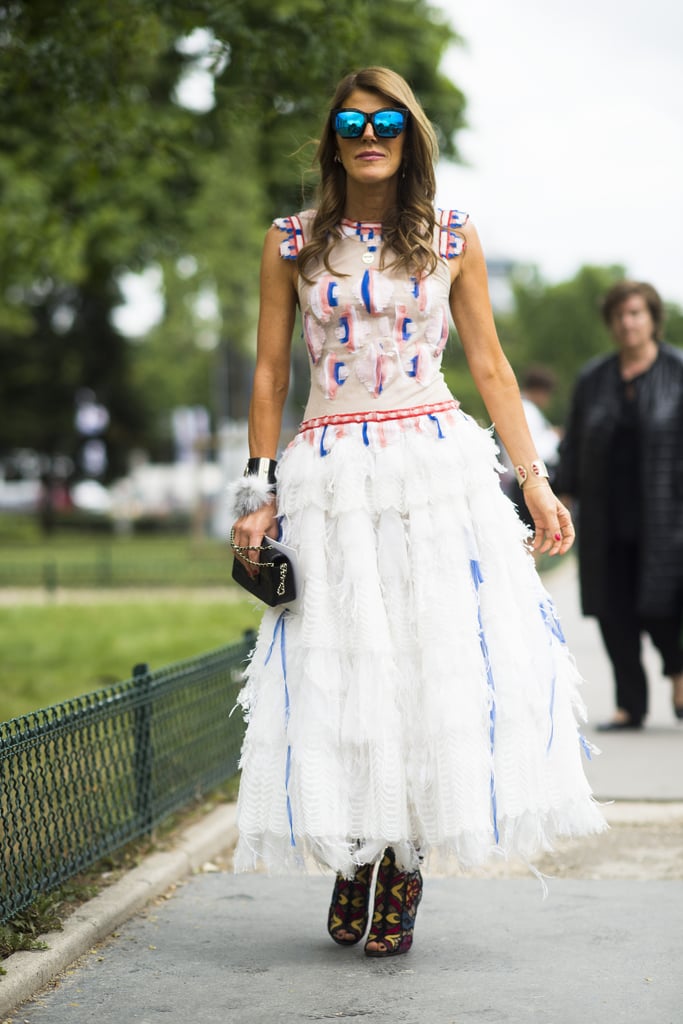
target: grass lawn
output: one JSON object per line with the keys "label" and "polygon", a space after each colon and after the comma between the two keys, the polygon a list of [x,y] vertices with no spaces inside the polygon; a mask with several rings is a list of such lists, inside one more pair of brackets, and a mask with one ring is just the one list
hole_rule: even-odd
{"label": "grass lawn", "polygon": [[145,661],[154,670],[175,661],[195,656],[240,639],[245,629],[256,628],[263,612],[248,601],[235,601],[227,595],[225,600],[171,595],[158,600],[128,599],[120,603],[98,603],[96,598],[80,604],[26,605],[0,608],[0,722],[131,677],[134,664]]}
{"label": "grass lawn", "polygon": [[7,586],[26,586],[177,585],[199,586],[220,584],[230,578],[232,560],[227,542],[211,539],[194,539],[186,535],[120,536],[65,532],[46,539],[34,529],[13,538],[2,532],[3,522],[0,517],[0,584]]}

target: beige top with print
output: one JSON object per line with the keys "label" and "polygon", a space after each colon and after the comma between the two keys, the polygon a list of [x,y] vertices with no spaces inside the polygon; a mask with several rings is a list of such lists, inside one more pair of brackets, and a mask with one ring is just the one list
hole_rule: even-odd
{"label": "beige top with print", "polygon": [[[381,270],[382,224],[342,220],[339,238],[331,251],[328,261],[333,270],[306,270],[312,284],[299,277],[297,287],[311,371],[311,388],[304,416],[305,420],[337,414],[398,409],[443,402],[452,399],[441,371],[442,353],[448,338],[450,275],[447,260],[463,253],[464,239],[456,230],[466,222],[467,215],[455,210],[437,211],[434,249],[440,257],[434,273],[417,278],[389,266]],[[311,210],[273,222],[287,235],[279,248],[283,258],[294,259],[308,238],[315,211]]]}

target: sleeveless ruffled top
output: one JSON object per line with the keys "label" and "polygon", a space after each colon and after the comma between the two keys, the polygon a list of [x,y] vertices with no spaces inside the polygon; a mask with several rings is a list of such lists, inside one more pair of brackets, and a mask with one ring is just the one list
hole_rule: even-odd
{"label": "sleeveless ruffled top", "polygon": [[[389,266],[381,270],[382,224],[343,220],[329,259],[333,274],[323,266],[307,271],[311,284],[299,276],[297,288],[311,371],[311,388],[304,419],[369,410],[385,411],[452,400],[441,370],[442,353],[448,337],[450,277],[447,261],[462,254],[465,241],[457,229],[467,223],[468,215],[456,210],[438,211],[434,242],[439,261],[432,275],[410,276]],[[281,257],[293,261],[309,238],[315,211],[309,210],[273,221],[285,236],[280,247]]]}

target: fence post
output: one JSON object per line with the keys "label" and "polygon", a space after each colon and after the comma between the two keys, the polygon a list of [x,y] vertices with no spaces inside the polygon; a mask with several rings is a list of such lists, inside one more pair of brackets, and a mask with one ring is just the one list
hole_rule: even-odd
{"label": "fence post", "polygon": [[98,585],[103,586],[111,586],[113,582],[113,574],[112,553],[111,548],[100,548],[97,557],[95,573]]}
{"label": "fence post", "polygon": [[56,561],[43,563],[43,581],[45,589],[48,593],[53,593],[56,591],[58,583],[58,571]]}
{"label": "fence post", "polygon": [[136,693],[139,699],[134,711],[134,765],[136,792],[136,817],[142,833],[151,832],[152,816],[152,775],[153,753],[151,734],[152,707],[151,702],[151,674],[147,662],[134,665],[133,671]]}

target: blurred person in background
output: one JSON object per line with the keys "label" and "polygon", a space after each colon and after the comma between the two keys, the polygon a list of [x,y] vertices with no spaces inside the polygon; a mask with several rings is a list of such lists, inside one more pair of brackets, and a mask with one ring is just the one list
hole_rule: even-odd
{"label": "blurred person in background", "polygon": [[664,311],[660,296],[651,284],[626,280],[614,284],[602,301],[602,316],[614,340],[616,352],[594,358],[578,373],[555,481],[557,493],[576,503],[581,600],[584,614],[597,617],[603,640],[613,667],[616,695],[615,717],[597,727],[603,730],[640,730],[648,712],[648,684],[641,658],[641,634],[648,633],[662,657],[664,674],[671,678],[673,708],[676,718],[683,721],[683,647],[681,641],[683,618],[683,353],[662,341]]}

